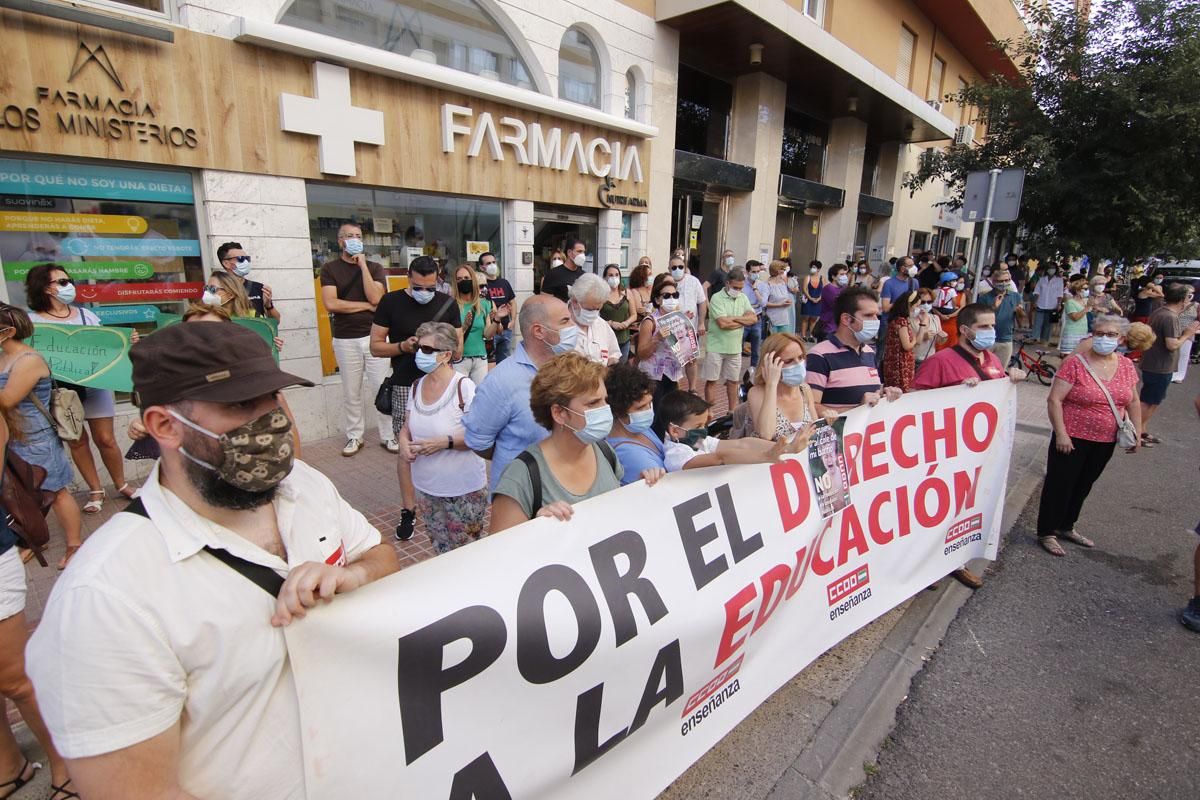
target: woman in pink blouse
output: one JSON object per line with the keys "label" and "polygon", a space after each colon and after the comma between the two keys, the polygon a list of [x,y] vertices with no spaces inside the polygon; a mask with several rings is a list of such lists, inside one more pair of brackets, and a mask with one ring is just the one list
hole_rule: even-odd
{"label": "woman in pink blouse", "polygon": [[[1116,448],[1118,422],[1098,381],[1102,382],[1122,418],[1127,416],[1141,435],[1141,412],[1135,396],[1138,377],[1132,362],[1115,351],[1125,340],[1130,323],[1122,317],[1105,315],[1095,319],[1090,348],[1083,348],[1067,358],[1057,372],[1048,400],[1048,412],[1055,433],[1049,447],[1045,481],[1042,488],[1037,525],[1039,544],[1052,555],[1065,556],[1060,538],[1090,549],[1095,543],[1074,529],[1084,502]],[[1136,444],[1129,452],[1138,451]]]}

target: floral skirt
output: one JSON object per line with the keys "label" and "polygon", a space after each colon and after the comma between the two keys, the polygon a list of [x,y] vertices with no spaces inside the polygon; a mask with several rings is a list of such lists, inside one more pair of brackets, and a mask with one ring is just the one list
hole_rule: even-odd
{"label": "floral skirt", "polygon": [[436,552],[440,554],[477,540],[484,535],[485,520],[489,506],[487,488],[460,496],[448,497],[435,497],[416,490],[416,514],[421,520]]}

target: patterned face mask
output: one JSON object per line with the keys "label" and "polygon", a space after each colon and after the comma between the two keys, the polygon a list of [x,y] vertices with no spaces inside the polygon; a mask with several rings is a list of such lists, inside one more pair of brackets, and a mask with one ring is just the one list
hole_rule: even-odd
{"label": "patterned face mask", "polygon": [[222,435],[214,433],[173,411],[169,412],[187,426],[206,436],[215,439],[220,443],[224,458],[220,465],[210,464],[195,457],[181,447],[181,454],[194,463],[215,472],[228,484],[248,492],[261,492],[275,487],[291,472],[294,460],[294,450],[291,434],[292,424],[281,408],[277,406],[263,415]]}

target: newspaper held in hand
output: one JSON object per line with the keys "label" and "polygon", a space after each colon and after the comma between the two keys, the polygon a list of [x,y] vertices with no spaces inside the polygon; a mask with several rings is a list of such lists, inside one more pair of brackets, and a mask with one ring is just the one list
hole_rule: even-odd
{"label": "newspaper held in hand", "polygon": [[808,454],[810,473],[822,519],[827,519],[848,506],[850,499],[850,482],[843,447],[843,429],[846,418],[840,417],[831,425],[822,422],[818,422],[808,444]]}
{"label": "newspaper held in hand", "polygon": [[656,320],[656,333],[665,340],[673,355],[680,365],[687,365],[697,358],[699,348],[697,334],[693,324],[683,312],[675,311],[663,315]]}

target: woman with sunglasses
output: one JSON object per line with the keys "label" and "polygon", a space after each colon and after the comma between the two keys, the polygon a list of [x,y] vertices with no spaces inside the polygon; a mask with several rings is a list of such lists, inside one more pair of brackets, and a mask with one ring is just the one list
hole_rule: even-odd
{"label": "woman with sunglasses", "polygon": [[680,292],[674,279],[668,273],[660,273],[655,278],[650,292],[649,313],[641,322],[637,342],[638,367],[657,383],[654,392],[655,401],[677,388],[679,379],[684,376],[684,365],[680,364],[663,335],[658,334],[658,321],[663,315],[679,310]]}
{"label": "woman with sunglasses", "polygon": [[20,308],[0,303],[0,406],[17,412],[21,426],[20,434],[13,430],[9,446],[14,453],[30,464],[43,468],[47,474],[41,486],[42,491],[53,495],[52,509],[66,537],[66,551],[57,568],[62,570],[81,545],[81,518],[79,506],[69,490],[73,475],[63,444],[47,416],[30,397],[35,396],[43,409],[49,410],[52,384],[49,367],[40,353],[23,342],[33,335],[33,325],[28,315]]}
{"label": "woman with sunglasses", "polygon": [[458,346],[457,329],[445,322],[425,322],[417,328],[416,366],[424,373],[411,388],[405,420],[398,437],[400,456],[411,464],[417,518],[424,521],[426,531],[436,551],[442,553],[476,540],[483,535],[488,506],[486,467],[484,461],[465,445],[463,419],[475,396],[476,387],[472,380],[454,369],[450,363]]}
{"label": "woman with sunglasses", "polygon": [[[257,315],[242,280],[235,275],[224,271],[214,271],[209,277],[202,294],[201,304],[210,308],[219,309],[231,318],[253,318]],[[274,342],[277,351],[283,350],[283,340],[275,335]]]}
{"label": "woman with sunglasses", "polygon": [[[105,389],[73,387],[80,393],[88,428],[77,441],[68,443],[72,458],[89,489],[89,498],[82,508],[85,513],[94,514],[101,510],[106,497],[89,442],[94,442],[119,494],[130,499],[136,491],[127,483],[123,468],[123,458],[114,435],[115,402],[113,392]],[[30,319],[38,323],[102,326],[102,322],[91,310],[73,305],[76,295],[75,283],[61,265],[41,264],[32,268],[26,276],[25,287]]]}

